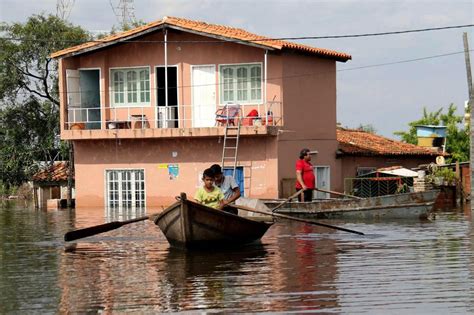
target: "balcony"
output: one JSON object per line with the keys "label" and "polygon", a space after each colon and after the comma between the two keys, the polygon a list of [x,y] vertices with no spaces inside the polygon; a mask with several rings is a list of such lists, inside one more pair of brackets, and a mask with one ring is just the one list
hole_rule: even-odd
{"label": "balcony", "polygon": [[[61,131],[61,138],[65,140],[98,139],[115,139],[193,137],[216,137],[224,135],[224,125],[216,120],[216,112],[224,106],[208,105],[198,106],[194,105],[129,107],[91,107],[85,108],[78,105],[68,107],[66,120]],[[276,136],[283,125],[282,112],[282,103],[273,101],[264,104],[248,105],[243,105],[233,121],[241,124],[241,136]]]}

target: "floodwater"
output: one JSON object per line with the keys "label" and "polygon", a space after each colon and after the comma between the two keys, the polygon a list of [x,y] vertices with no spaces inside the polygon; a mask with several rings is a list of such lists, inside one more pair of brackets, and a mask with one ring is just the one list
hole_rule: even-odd
{"label": "floodwater", "polygon": [[428,221],[355,222],[329,221],[323,222],[367,233],[363,236],[295,222],[281,221],[270,228],[260,244],[233,250],[187,252],[170,248],[162,233],[149,221],[132,224],[70,244],[63,241],[64,233],[74,228],[103,223],[103,211],[94,212],[96,217],[73,211],[35,211],[22,206],[3,205],[0,209],[0,313],[157,313],[180,312],[188,313],[205,312],[315,313],[430,314],[474,314],[474,238],[473,217],[470,209],[436,213],[436,220]]}

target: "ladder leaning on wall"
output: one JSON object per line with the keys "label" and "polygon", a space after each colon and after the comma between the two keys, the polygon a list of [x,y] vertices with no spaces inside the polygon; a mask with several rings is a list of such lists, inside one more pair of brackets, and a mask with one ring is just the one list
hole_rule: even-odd
{"label": "ladder leaning on wall", "polygon": [[225,123],[225,127],[223,144],[222,159],[221,165],[223,171],[226,169],[232,169],[232,175],[235,179],[235,174],[237,165],[237,161],[239,142],[241,123],[240,114],[234,120],[227,119]]}

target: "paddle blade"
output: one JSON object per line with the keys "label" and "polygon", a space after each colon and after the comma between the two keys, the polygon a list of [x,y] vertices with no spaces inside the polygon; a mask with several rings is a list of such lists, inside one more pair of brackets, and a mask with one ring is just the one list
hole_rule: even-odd
{"label": "paddle blade", "polygon": [[68,232],[64,235],[64,239],[66,242],[71,241],[82,238],[87,237],[106,232],[112,230],[116,229],[122,226],[123,224],[122,222],[114,221],[116,222],[112,222],[104,224],[86,228],[72,231]]}

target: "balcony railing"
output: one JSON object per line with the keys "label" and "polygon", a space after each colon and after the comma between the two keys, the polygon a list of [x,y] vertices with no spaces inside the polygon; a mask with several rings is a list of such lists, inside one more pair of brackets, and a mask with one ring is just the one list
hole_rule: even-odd
{"label": "balcony railing", "polygon": [[[96,107],[82,108],[76,105],[68,107],[68,112],[65,129],[74,130],[115,129],[137,129],[160,128],[188,128],[213,127],[222,125],[216,118],[216,112],[223,109],[223,106],[217,105],[204,105],[200,106],[192,105],[163,106],[129,107]],[[238,113],[232,119],[237,123],[239,119],[242,126],[257,126],[261,125],[272,126],[283,126],[282,111],[282,103],[273,101],[264,104],[248,105],[241,105]]]}

